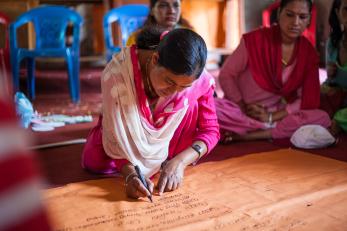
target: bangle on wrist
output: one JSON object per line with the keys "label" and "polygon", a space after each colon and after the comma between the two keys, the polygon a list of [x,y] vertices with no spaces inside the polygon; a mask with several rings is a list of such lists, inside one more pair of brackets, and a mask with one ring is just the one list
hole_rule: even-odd
{"label": "bangle on wrist", "polygon": [[203,149],[200,145],[196,144],[194,144],[190,147],[194,150],[195,150],[198,155],[198,157],[195,162],[197,162],[201,157],[203,150]]}
{"label": "bangle on wrist", "polygon": [[273,122],[273,116],[272,112],[270,112],[268,118],[268,123],[271,125]]}
{"label": "bangle on wrist", "polygon": [[135,172],[132,173],[126,176],[125,181],[125,185],[127,185],[130,180],[135,177],[137,177],[137,173]]}
{"label": "bangle on wrist", "polygon": [[190,147],[198,154],[198,158],[196,159],[195,160],[192,164],[193,166],[197,164],[200,159],[202,154],[203,154],[202,151],[203,153],[203,148],[198,144],[194,144]]}

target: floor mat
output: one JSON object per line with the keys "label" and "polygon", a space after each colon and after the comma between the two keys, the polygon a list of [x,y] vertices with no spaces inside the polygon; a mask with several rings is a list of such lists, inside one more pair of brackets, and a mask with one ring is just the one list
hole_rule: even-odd
{"label": "floor mat", "polygon": [[[344,230],[347,226],[347,163],[342,162],[290,149],[283,149],[275,151],[248,155],[219,162],[211,162],[188,168],[185,173],[184,183],[181,188],[173,192],[166,192],[162,197],[154,193],[153,198],[154,204],[150,203],[147,198],[141,198],[137,200],[130,199],[125,196],[123,178],[107,179],[70,184],[64,187],[44,191],[46,205],[55,230],[173,230],[302,230]],[[154,182],[159,178],[155,177]]]}

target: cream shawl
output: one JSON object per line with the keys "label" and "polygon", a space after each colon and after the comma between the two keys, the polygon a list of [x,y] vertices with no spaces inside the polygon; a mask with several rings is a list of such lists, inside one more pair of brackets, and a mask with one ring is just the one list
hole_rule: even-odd
{"label": "cream shawl", "polygon": [[107,155],[115,159],[128,159],[133,165],[138,165],[146,176],[151,176],[159,170],[162,162],[165,161],[168,155],[169,143],[173,136],[175,131],[184,117],[188,107],[188,102],[182,97],[170,97],[170,99],[160,99],[156,108],[160,107],[160,105],[167,105],[162,112],[154,111],[155,116],[151,113],[146,95],[145,95],[138,61],[135,47],[130,48],[125,48],[118,54],[114,56],[103,72],[101,80],[103,100],[102,140],[104,149]]}

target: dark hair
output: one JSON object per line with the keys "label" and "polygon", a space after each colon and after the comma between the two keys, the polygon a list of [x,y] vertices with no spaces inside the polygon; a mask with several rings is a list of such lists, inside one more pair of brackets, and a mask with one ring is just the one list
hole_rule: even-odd
{"label": "dark hair", "polygon": [[339,9],[341,5],[341,0],[334,0],[334,1],[331,8],[329,18],[330,30],[330,38],[333,46],[337,48],[338,47],[338,43],[342,37],[343,33],[342,29],[341,31],[340,23],[338,17],[336,13],[336,9]]}
{"label": "dark hair", "polygon": [[[277,23],[278,21],[278,13],[280,13],[289,3],[295,1],[299,1],[297,0],[281,0],[279,4],[280,4],[278,8],[273,9],[270,14],[270,24]],[[301,0],[306,2],[307,3],[309,8],[309,12],[311,13],[313,5],[312,0]]]}
{"label": "dark hair", "polygon": [[193,75],[197,78],[200,76],[206,63],[207,53],[207,48],[205,42],[202,37],[195,32],[189,29],[185,29],[181,28],[172,30],[160,40],[160,37],[163,31],[163,28],[153,27],[144,27],[139,33],[136,40],[136,44],[139,49],[156,50],[159,55],[158,63],[165,68],[177,75]]}
{"label": "dark hair", "polygon": [[[147,17],[146,22],[145,20],[144,26],[150,26],[157,25],[157,22],[154,16],[150,13]],[[183,26],[184,27],[192,29],[193,28],[187,20],[185,19],[180,15],[179,21],[176,23]],[[151,12],[157,2],[159,1],[157,0],[150,0],[150,10]]]}
{"label": "dark hair", "polygon": [[143,29],[142,27],[136,37],[136,45],[138,49],[151,50],[156,50],[160,42],[160,38],[161,34],[165,31],[165,29],[159,26],[144,26]]}
{"label": "dark hair", "polygon": [[[290,3],[294,1],[299,1],[297,0],[281,0],[280,5],[280,10],[279,8],[280,12],[281,12],[284,7],[285,7]],[[304,1],[308,4],[309,10],[310,14],[311,13],[313,5],[312,0],[302,0],[300,1]]]}

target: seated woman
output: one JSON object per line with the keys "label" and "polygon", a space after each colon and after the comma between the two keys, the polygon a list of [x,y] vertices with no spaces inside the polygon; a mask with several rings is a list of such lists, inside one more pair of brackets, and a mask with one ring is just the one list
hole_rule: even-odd
{"label": "seated woman", "polygon": [[[192,29],[191,25],[189,24],[187,20],[183,19],[181,15],[181,0],[150,0],[150,12],[144,24],[144,27],[148,27],[159,26],[166,30],[171,30],[177,28],[188,28]],[[129,37],[126,46],[130,46],[135,44],[137,35],[141,29],[131,34]]]}
{"label": "seated woman", "polygon": [[[347,107],[347,16],[344,9],[347,7],[347,0],[335,0],[330,11],[329,22],[331,28],[331,32],[327,44],[327,66],[326,64],[328,77],[322,88],[323,97],[322,108],[328,112],[333,118],[337,111]],[[338,126],[333,126],[336,132],[338,132],[339,128]],[[330,101],[333,103],[326,104]],[[345,118],[345,122],[347,122],[347,118]],[[334,125],[336,125],[334,120]]]}
{"label": "seated woman", "polygon": [[[83,167],[93,172],[110,174],[118,171],[124,176],[126,185],[126,192],[129,197],[136,198],[149,195],[153,190],[153,184],[149,178],[161,170],[158,185],[159,195],[163,192],[177,189],[183,181],[185,167],[197,161],[214,147],[219,139],[219,129],[213,100],[214,84],[213,78],[203,70],[206,61],[207,49],[204,40],[196,33],[188,29],[175,29],[168,33],[160,40],[161,34],[156,32],[152,27],[141,31],[136,42],[137,46],[123,48],[121,52],[115,56],[105,69],[101,79],[103,102],[102,115],[97,126],[90,133],[83,154],[82,163]],[[139,166],[146,178],[149,190],[144,187],[134,169],[135,165]]]}
{"label": "seated woman", "polygon": [[226,60],[220,72],[219,80],[225,95],[225,99],[216,99],[216,110],[222,134],[222,142],[227,143],[232,140],[248,140],[274,138],[286,138],[291,136],[294,131],[304,124],[315,124],[327,127],[331,124],[329,117],[325,112],[318,110],[319,104],[320,86],[318,72],[318,57],[316,51],[302,33],[310,22],[310,13],[312,6],[312,0],[282,0],[280,4],[278,25],[273,25],[269,28],[259,29],[244,35],[237,49]]}

